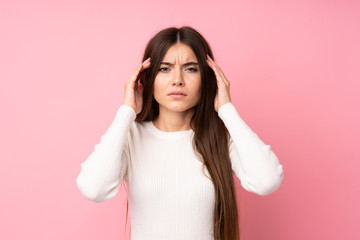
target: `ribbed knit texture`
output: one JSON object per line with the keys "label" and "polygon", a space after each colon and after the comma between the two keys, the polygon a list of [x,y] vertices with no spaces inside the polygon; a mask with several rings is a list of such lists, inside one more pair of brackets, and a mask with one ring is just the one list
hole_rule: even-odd
{"label": "ribbed knit texture", "polygon": [[[117,194],[120,182],[124,179],[128,187],[129,210],[131,215],[131,240],[210,240],[214,239],[212,235],[214,204],[215,199],[213,186],[208,171],[196,157],[192,145],[193,130],[173,132],[165,132],[156,128],[151,121],[140,123],[135,122],[136,115],[134,110],[129,106],[121,105],[117,112],[115,118],[90,155],[81,165],[81,170],[76,180],[77,185],[84,197],[91,201],[102,202],[112,198]],[[217,113],[228,129],[231,137],[230,155],[233,172],[240,180],[243,187],[248,191],[263,196],[271,193],[278,189],[283,179],[283,168],[275,154],[271,150],[269,145],[265,145],[259,137],[249,127],[239,115],[231,102],[223,105]]]}

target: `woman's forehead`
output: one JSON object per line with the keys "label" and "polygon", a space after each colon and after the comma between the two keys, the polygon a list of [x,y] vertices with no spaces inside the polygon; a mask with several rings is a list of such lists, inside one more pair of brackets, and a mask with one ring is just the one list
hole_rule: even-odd
{"label": "woman's forehead", "polygon": [[167,51],[163,58],[162,62],[167,62],[171,64],[183,64],[189,62],[197,62],[197,59],[195,54],[191,47],[185,44],[179,43],[172,45]]}

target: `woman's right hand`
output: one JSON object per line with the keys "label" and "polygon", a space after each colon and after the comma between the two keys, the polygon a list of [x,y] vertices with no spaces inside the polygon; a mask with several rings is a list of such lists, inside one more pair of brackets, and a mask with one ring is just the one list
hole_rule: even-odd
{"label": "woman's right hand", "polygon": [[147,59],[138,66],[133,72],[131,76],[125,84],[125,88],[124,99],[123,104],[132,107],[136,113],[137,114],[142,111],[143,97],[143,86],[137,79],[140,72],[145,69],[149,67],[151,63],[150,61],[150,57]]}

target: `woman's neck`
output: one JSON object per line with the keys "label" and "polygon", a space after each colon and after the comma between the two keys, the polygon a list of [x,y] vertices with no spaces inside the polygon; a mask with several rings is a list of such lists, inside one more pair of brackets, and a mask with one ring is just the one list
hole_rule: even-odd
{"label": "woman's neck", "polygon": [[190,109],[186,111],[182,112],[179,112],[169,111],[165,109],[159,108],[159,114],[157,118],[152,122],[155,126],[155,127],[162,131],[167,132],[185,131],[191,129],[190,125],[192,114],[193,116],[194,109]]}

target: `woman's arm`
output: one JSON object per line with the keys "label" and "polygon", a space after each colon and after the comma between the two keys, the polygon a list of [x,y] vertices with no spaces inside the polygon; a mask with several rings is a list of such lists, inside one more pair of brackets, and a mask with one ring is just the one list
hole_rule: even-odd
{"label": "woman's arm", "polygon": [[230,146],[230,158],[233,171],[240,181],[244,189],[262,196],[268,195],[278,189],[283,179],[283,168],[276,156],[270,148],[270,145],[266,145],[250,128],[240,116],[231,102],[229,102],[221,106],[218,112],[219,117],[221,118],[229,132],[231,137]]}
{"label": "woman's arm", "polygon": [[87,199],[97,202],[102,202],[114,197],[118,191],[118,186],[127,173],[128,160],[130,155],[128,146],[127,137],[131,126],[136,118],[136,114],[141,111],[143,99],[142,98],[143,86],[138,80],[138,74],[143,70],[149,67],[151,63],[149,58],[142,62],[138,67],[134,69],[133,73],[125,84],[125,89],[123,105],[120,106],[112,123],[106,132],[101,138],[100,142],[96,145],[94,150],[86,160],[81,165],[81,171],[76,180],[78,188]]}
{"label": "woman's arm", "polygon": [[81,165],[81,170],[76,180],[77,185],[83,195],[89,200],[96,202],[102,202],[112,198],[116,195],[119,189],[118,186],[126,174],[129,154],[128,152],[127,141],[128,132],[136,117],[134,109],[126,105],[121,105],[117,111],[115,118],[106,132],[106,133],[102,135],[99,143],[95,145],[94,150],[89,156]]}

